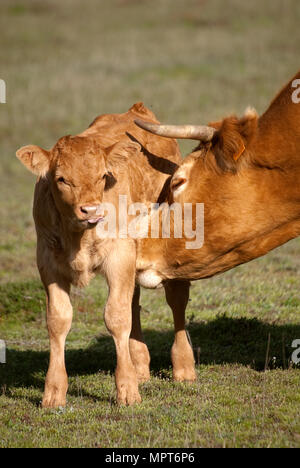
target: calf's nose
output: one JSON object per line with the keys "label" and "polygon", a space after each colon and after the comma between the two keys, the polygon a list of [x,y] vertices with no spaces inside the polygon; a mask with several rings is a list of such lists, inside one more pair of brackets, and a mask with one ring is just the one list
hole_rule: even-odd
{"label": "calf's nose", "polygon": [[88,216],[91,216],[96,215],[98,207],[98,205],[83,205],[85,206],[81,206],[80,209],[82,213]]}

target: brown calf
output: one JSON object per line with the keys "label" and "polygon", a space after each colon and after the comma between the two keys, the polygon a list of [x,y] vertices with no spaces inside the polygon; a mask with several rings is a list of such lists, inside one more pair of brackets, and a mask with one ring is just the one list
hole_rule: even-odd
{"label": "brown calf", "polygon": [[[105,323],[115,342],[117,355],[116,381],[118,402],[130,404],[140,400],[137,381],[149,379],[149,352],[143,340],[140,324],[139,287],[135,287],[136,241],[132,239],[101,239],[97,234],[97,225],[103,221],[104,214],[100,208],[101,202],[110,202],[117,206],[119,194],[126,195],[128,203],[154,201],[164,194],[165,187],[181,160],[178,145],[174,140],[163,140],[136,127],[133,120],[138,117],[153,123],[157,122],[155,116],[139,102],[125,114],[103,115],[97,118],[87,130],[78,136],[61,138],[49,152],[36,146],[26,146],[17,151],[17,156],[26,167],[38,176],[35,191],[33,211],[37,234],[37,262],[41,278],[46,290],[47,300],[47,323],[50,340],[50,362],[46,380],[43,407],[65,406],[68,385],[64,354],[65,342],[72,320],[72,307],[69,296],[71,285],[84,287],[96,273],[105,274],[109,288],[109,295],[105,309]],[[170,282],[165,285],[167,301],[173,310],[176,334],[172,352],[175,379],[195,379],[193,354],[184,332],[184,314],[189,292],[189,282],[181,283],[179,289],[182,296],[180,303],[176,299],[178,292],[178,282]]]}

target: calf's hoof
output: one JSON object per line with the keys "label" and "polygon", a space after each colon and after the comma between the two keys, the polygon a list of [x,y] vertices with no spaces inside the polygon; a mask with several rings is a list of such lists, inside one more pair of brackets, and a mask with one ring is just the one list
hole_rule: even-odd
{"label": "calf's hoof", "polygon": [[138,365],[140,366],[135,366],[138,382],[140,384],[146,382],[150,380],[150,370],[148,365]]}
{"label": "calf's hoof", "polygon": [[65,372],[58,372],[54,375],[50,372],[48,372],[45,383],[45,389],[42,402],[42,408],[55,408],[62,407],[66,406],[66,396],[68,388],[68,380],[67,376]]}
{"label": "calf's hoof", "polygon": [[197,380],[197,376],[195,370],[196,369],[191,369],[184,368],[180,369],[174,369],[173,372],[173,380],[175,381],[182,382],[186,381],[187,382],[193,382]]}
{"label": "calf's hoof", "polygon": [[66,406],[66,395],[54,389],[55,390],[45,392],[42,402],[42,408],[55,408],[62,407]]}
{"label": "calf's hoof", "polygon": [[126,384],[122,384],[118,385],[117,390],[117,401],[119,405],[132,405],[136,403],[140,403],[141,401],[141,397],[139,393],[137,384],[128,383]]}
{"label": "calf's hoof", "polygon": [[131,359],[133,363],[137,377],[138,383],[142,383],[146,382],[150,380],[150,355],[147,347],[145,343],[131,338],[130,341],[130,351]]}

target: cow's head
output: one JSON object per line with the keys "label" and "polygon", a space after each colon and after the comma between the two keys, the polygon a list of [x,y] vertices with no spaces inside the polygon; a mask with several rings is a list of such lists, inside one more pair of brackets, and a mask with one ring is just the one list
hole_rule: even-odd
{"label": "cow's head", "polygon": [[222,185],[233,176],[238,175],[240,169],[248,159],[247,155],[249,146],[256,132],[258,119],[256,111],[249,108],[241,119],[234,116],[226,118],[219,122],[212,123],[207,126],[201,126],[185,125],[181,126],[152,124],[139,120],[135,121],[137,125],[155,134],[166,137],[192,139],[199,140],[200,144],[182,163],[173,176],[170,183],[170,202],[176,201],[180,202],[197,201],[209,191],[214,194],[217,189],[222,194]]}
{"label": "cow's head", "polygon": [[52,149],[48,151],[33,145],[23,147],[17,151],[17,157],[28,169],[40,178],[46,178],[56,207],[61,217],[73,231],[79,231],[93,227],[103,219],[104,214],[101,208],[104,191],[109,189],[117,180],[119,175],[126,170],[127,158],[139,150],[140,146],[136,143],[126,141],[117,143],[108,148],[102,148],[95,137],[74,137],[68,136],[60,139]]}

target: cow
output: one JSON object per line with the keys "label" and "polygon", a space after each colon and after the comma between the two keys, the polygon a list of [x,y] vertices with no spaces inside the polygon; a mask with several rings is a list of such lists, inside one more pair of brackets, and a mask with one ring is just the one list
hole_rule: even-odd
{"label": "cow", "polygon": [[[50,152],[32,144],[21,148],[17,151],[17,157],[37,178],[35,189],[33,213],[37,235],[37,264],[42,282],[46,290],[47,321],[50,343],[50,360],[46,379],[42,407],[52,407],[65,406],[68,381],[65,365],[65,341],[72,323],[72,307],[70,299],[71,284],[83,288],[98,273],[105,275],[109,289],[109,293],[104,313],[105,323],[115,342],[117,357],[115,377],[117,390],[117,399],[120,404],[132,404],[141,400],[137,383],[148,379],[150,356],[142,335],[140,323],[139,286],[135,287],[136,240],[129,238],[100,238],[96,230],[105,217],[100,208],[102,203],[109,202],[117,206],[119,193],[127,197],[128,203],[156,201],[165,196],[170,178],[181,162],[179,147],[175,140],[162,139],[140,129],[134,123],[135,118],[141,118],[151,123],[158,123],[154,114],[141,103],[136,103],[125,114],[107,114],[97,117],[87,130],[78,135],[60,138]],[[189,294],[189,281],[179,282],[165,282],[166,299],[173,312],[175,324],[175,338],[172,350],[172,357],[175,380],[195,380],[195,374],[193,353],[182,325]]]}
{"label": "cow", "polygon": [[212,277],[263,255],[300,234],[300,192],[299,188],[300,176],[300,106],[296,86],[300,84],[300,71],[276,96],[264,113],[259,117],[253,108],[247,109],[243,117],[230,116],[220,121],[204,126],[179,126],[157,125],[136,120],[137,125],[161,137],[186,138],[198,139],[200,143],[194,151],[186,157],[171,179],[169,193],[167,199],[170,204],[176,202],[182,206],[186,203],[204,203],[204,241],[201,249],[187,249],[185,237],[177,238],[172,234],[169,239],[153,239],[149,237],[139,240],[137,261],[138,281],[145,287],[156,287],[160,284],[171,279],[182,280],[195,280]]}

